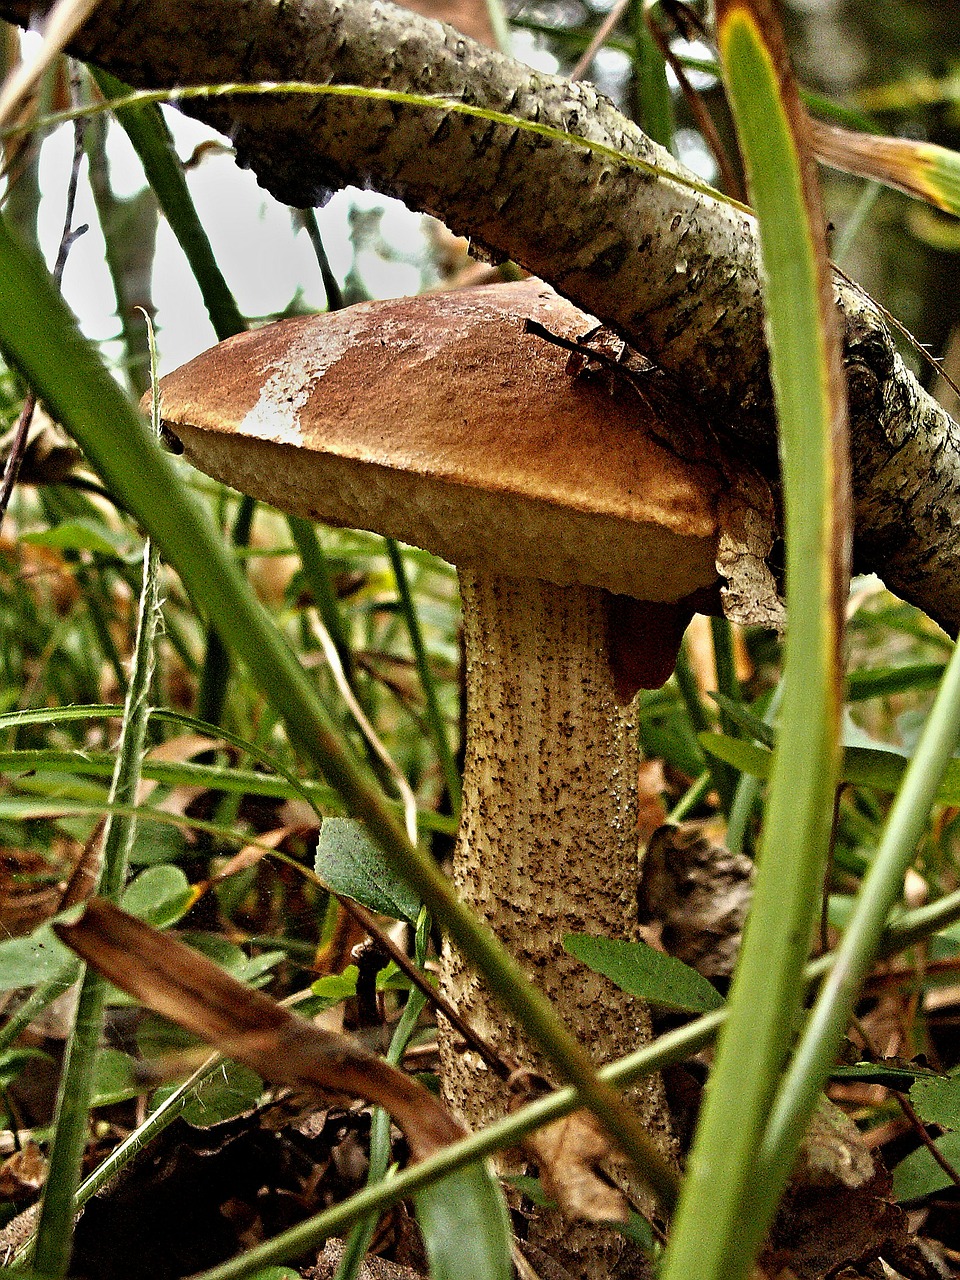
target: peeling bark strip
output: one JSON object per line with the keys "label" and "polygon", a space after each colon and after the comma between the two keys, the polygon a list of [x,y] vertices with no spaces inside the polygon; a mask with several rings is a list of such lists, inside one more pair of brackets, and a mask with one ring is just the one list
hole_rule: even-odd
{"label": "peeling bark strip", "polygon": [[[238,157],[278,199],[300,205],[318,202],[330,188],[352,181],[399,197],[542,276],[572,300],[608,323],[687,387],[721,429],[771,474],[775,471],[775,440],[762,320],[756,230],[748,214],[705,195],[577,148],[471,117],[348,98],[291,98],[193,101],[188,110],[233,137]],[[285,79],[377,86],[448,96],[564,129],[680,173],[679,165],[589,85],[541,75],[432,21],[375,0],[103,0],[71,50],[138,87]],[[904,368],[882,316],[856,286],[837,279],[838,301],[845,323],[859,567],[874,569],[897,591],[955,632],[960,625],[960,429]],[[37,12],[32,0],[0,0],[0,16],[26,25]]]}

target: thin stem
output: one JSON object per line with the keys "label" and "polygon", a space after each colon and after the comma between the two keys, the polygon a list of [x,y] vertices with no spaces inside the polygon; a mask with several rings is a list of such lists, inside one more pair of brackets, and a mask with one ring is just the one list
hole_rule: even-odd
{"label": "thin stem", "polygon": [[356,666],[348,632],[336,593],[328,560],[313,524],[302,517],[288,516],[287,520],[291,535],[299,553],[304,576],[321,619],[336,648],[346,678],[356,694]]}
{"label": "thin stem", "polygon": [[[372,1186],[382,1182],[387,1174],[390,1156],[390,1116],[383,1108],[375,1108],[371,1126],[368,1184]],[[334,1280],[353,1280],[372,1239],[378,1220],[377,1213],[355,1223],[347,1242]],[[411,992],[395,1029],[385,1060],[392,1066],[399,1066],[421,1013],[429,997],[419,988]],[[424,962],[430,920],[421,912],[423,929],[417,928],[424,945],[418,947],[418,963]]]}
{"label": "thin stem", "polygon": [[402,611],[405,619],[425,700],[426,714],[454,814],[459,814],[462,802],[461,780],[449,739],[438,697],[436,683],[429,661],[415,602],[412,595],[401,551],[395,539],[385,538],[385,544],[395,578]]}

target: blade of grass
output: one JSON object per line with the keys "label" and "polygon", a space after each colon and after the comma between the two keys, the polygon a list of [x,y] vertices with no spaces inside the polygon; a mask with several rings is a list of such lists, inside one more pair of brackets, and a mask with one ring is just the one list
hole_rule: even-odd
{"label": "blade of grass", "polygon": [[[765,276],[764,297],[780,435],[786,528],[788,629],[779,738],[762,841],[754,901],[730,997],[730,1014],[721,1040],[664,1265],[663,1280],[739,1280],[747,1276],[782,1187],[757,1188],[756,1153],[801,1009],[802,974],[816,917],[828,852],[839,757],[842,632],[848,580],[849,492],[844,386],[833,294],[826,252],[824,220],[806,143],[806,123],[771,0],[718,0],[716,10],[721,58],[759,222]],[[760,1211],[749,1220],[742,1209],[748,1196]]]}
{"label": "blade of grass", "polygon": [[358,697],[354,657],[325,553],[318,539],[316,529],[309,521],[301,517],[289,516],[286,521],[300,557],[304,576],[310,589],[321,620],[334,644],[342,665],[346,679]]}
{"label": "blade of grass", "polygon": [[[33,1259],[40,1271],[54,1277],[67,1275],[71,1256],[76,1193],[80,1183],[82,1162],[88,1134],[88,1122],[108,984],[95,970],[84,968],[74,1026],[69,1037],[59,1086],[54,1134],[45,1189],[40,1208]],[[137,633],[109,801],[111,805],[135,806],[149,715],[148,698],[153,675],[155,648],[160,623],[159,555],[149,539],[144,547],[142,588],[138,611]],[[135,816],[107,814],[103,831],[99,893],[110,899],[118,898],[126,878],[136,830]],[[159,433],[159,402],[155,393],[153,410],[154,430]],[[155,348],[151,340],[151,375],[156,388]]]}
{"label": "blade of grass", "polygon": [[452,809],[455,814],[460,812],[462,797],[461,780],[449,741],[437,693],[436,685],[430,665],[414,600],[411,592],[401,551],[394,538],[386,538],[385,544],[395,579],[402,612],[405,619],[425,701],[427,719],[443,774]]}
{"label": "blade of grass", "polygon": [[768,1184],[781,1185],[789,1175],[796,1146],[833,1062],[852,1012],[854,1001],[876,957],[885,922],[903,892],[903,882],[960,734],[960,645],[954,651],[933,706],[888,817],[879,846],[862,883],[832,967],[809,1016],[804,1032],[774,1105],[759,1156],[757,1192]]}
{"label": "blade of grass", "polygon": [[157,103],[133,100],[124,105],[117,103],[130,95],[128,87],[105,71],[91,67],[91,74],[117,120],[125,131],[140,160],[149,183],[191,267],[218,339],[222,340],[245,329],[245,322],[217,263],[205,229],[197,214],[172,137]]}
{"label": "blade of grass", "polygon": [[634,43],[632,59],[632,87],[637,121],[651,138],[675,154],[675,116],[672,97],[667,79],[665,61],[648,25],[645,0],[632,0],[629,12],[629,20]]}
{"label": "blade of grass", "polygon": [[[372,1214],[355,1224],[346,1242],[343,1255],[337,1269],[335,1280],[355,1280],[356,1274],[373,1238],[379,1218],[378,1214]],[[372,1118],[370,1140],[370,1160],[367,1185],[375,1185],[383,1181],[387,1175],[390,1157],[390,1117],[382,1108],[377,1108]],[[415,1029],[418,1018],[426,1003],[425,994],[412,989],[392,1037],[385,1059],[392,1065],[399,1066],[404,1052]]]}
{"label": "blade of grass", "polygon": [[[713,722],[704,705],[689,658],[686,638],[679,652],[674,673],[674,679],[684,704],[690,723],[698,736],[707,732]],[[712,779],[713,785],[719,795],[724,812],[728,811],[736,787],[736,774],[727,762],[707,753],[703,762]]]}
{"label": "blade of grass", "polygon": [[[751,818],[761,791],[761,781],[758,776],[742,772],[739,778],[729,816],[726,840],[728,850],[732,853],[741,853],[749,840]],[[764,724],[773,725],[779,713],[783,687],[782,682],[778,682],[772,693],[767,710],[764,715]]]}
{"label": "blade of grass", "polygon": [[[221,341],[244,330],[247,326],[216,260],[210,241],[196,210],[173,139],[157,103],[136,103],[115,109],[114,114],[138,155],[149,183],[195,277],[216,335]],[[196,710],[201,718],[215,723],[221,719],[230,675],[229,652],[214,627],[207,634]],[[242,547],[248,544],[255,503],[245,496],[237,512],[232,537],[234,546]],[[116,99],[129,91],[128,87],[105,71],[90,67],[92,77],[106,99]]]}

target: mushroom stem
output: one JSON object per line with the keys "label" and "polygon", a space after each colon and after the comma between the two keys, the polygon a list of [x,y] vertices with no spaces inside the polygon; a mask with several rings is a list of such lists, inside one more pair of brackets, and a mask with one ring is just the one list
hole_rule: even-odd
{"label": "mushroom stem", "polygon": [[[638,864],[636,793],[638,754],[634,716],[617,699],[607,651],[607,594],[599,589],[461,571],[467,681],[467,733],[462,820],[453,869],[459,894],[488,922],[600,1063],[627,1053],[651,1037],[647,1008],[574,959],[562,947],[566,933],[588,932],[629,939],[636,936]],[[504,1016],[494,996],[450,948],[444,957],[444,991],[485,1040],[523,1067],[546,1074],[544,1061]],[[446,1101],[474,1128],[508,1109],[504,1086],[473,1051],[463,1051],[451,1033],[443,1047],[443,1087]],[[659,1081],[650,1081],[635,1099],[642,1118],[668,1144]]]}

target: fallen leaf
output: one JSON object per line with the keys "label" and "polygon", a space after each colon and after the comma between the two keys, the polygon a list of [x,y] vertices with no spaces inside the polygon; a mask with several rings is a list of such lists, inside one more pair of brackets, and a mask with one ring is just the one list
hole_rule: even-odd
{"label": "fallen leaf", "polygon": [[752,893],[753,864],[745,855],[733,854],[711,838],[703,823],[692,822],[663,826],[651,836],[643,864],[640,889],[641,920],[657,920],[661,925],[661,940],[664,950],[709,979],[728,978],[733,970]]}
{"label": "fallen leaf", "polygon": [[496,41],[491,24],[486,0],[406,0],[405,6],[422,15],[451,25],[464,34],[492,48],[496,48]]}
{"label": "fallen leaf", "polygon": [[47,1170],[47,1163],[38,1145],[33,1142],[26,1142],[23,1147],[6,1158],[0,1165],[0,1198],[16,1202],[31,1198],[43,1185]]}
{"label": "fallen leaf", "polygon": [[77,924],[55,926],[59,938],[115,984],[147,1006],[209,1042],[227,1056],[247,1065],[271,1082],[352,1098],[361,1097],[384,1107],[401,1126],[417,1161],[465,1135],[463,1128],[426,1089],[347,1036],[323,1030],[285,1010],[273,1000],[231,978],[223,969],[167,934],[160,933],[102,900],[92,899]]}
{"label": "fallen leaf", "polygon": [[524,1147],[537,1163],[545,1191],[569,1216],[590,1221],[625,1222],[629,1216],[632,1207],[623,1192],[598,1171],[607,1162],[622,1163],[622,1158],[589,1111],[580,1110],[537,1131],[524,1140]]}

